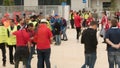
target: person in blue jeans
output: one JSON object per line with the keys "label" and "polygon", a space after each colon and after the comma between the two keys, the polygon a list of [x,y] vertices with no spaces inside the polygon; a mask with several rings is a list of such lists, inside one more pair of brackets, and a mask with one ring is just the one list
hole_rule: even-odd
{"label": "person in blue jeans", "polygon": [[35,33],[33,27],[34,29],[33,24],[34,23],[29,23],[28,25],[27,23],[27,28],[26,29],[30,37],[31,42],[30,46],[31,44],[29,55],[27,63],[28,61],[27,65],[27,68],[31,68],[31,62],[34,52],[34,44],[33,37]]}
{"label": "person in blue jeans", "polygon": [[82,34],[81,40],[81,44],[82,42],[85,46],[85,62],[81,68],[85,68],[89,67],[90,68],[94,68],[95,63],[97,58],[96,54],[97,52],[96,53],[98,41],[97,40],[97,35],[96,37],[97,29],[96,31],[97,27],[97,22],[93,21],[90,23],[90,27],[84,30]]}
{"label": "person in blue jeans", "polygon": [[61,20],[62,18],[62,30],[63,38],[61,40],[67,41],[68,40],[66,32],[67,28],[67,23],[66,18],[65,20],[62,16]]}
{"label": "person in blue jeans", "polygon": [[55,27],[55,45],[60,45],[61,43],[61,24],[59,22],[55,22],[54,29]]}
{"label": "person in blue jeans", "polygon": [[111,22],[111,28],[107,31],[105,39],[107,44],[107,49],[108,55],[107,53],[108,56],[109,68],[118,68],[116,67],[120,68],[120,30],[117,26],[117,24],[118,24],[116,19],[112,19]]}

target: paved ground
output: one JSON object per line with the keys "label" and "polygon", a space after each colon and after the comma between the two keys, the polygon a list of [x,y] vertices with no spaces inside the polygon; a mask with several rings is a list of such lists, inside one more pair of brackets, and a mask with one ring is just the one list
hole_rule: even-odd
{"label": "paved ground", "polygon": [[[84,47],[81,43],[80,45],[80,40],[78,43],[76,39],[76,34],[75,29],[68,29],[67,32],[68,37],[68,41],[62,41],[62,44],[59,46],[51,45],[52,49],[51,56],[51,63],[52,67],[50,68],[81,68],[81,67],[84,62]],[[106,45],[107,44],[103,44],[102,41],[103,41],[102,38],[101,38],[98,36],[99,43],[97,51],[98,52],[97,55],[97,60],[95,66],[95,68],[108,68],[107,56],[107,52],[105,51]],[[7,50],[7,62],[6,67],[2,67],[2,55],[0,51],[0,68],[14,68],[14,65],[10,65],[8,58],[9,58],[8,51],[8,47]],[[32,64],[31,62],[32,68],[37,68],[37,57],[35,54],[33,59],[32,60]],[[22,68],[22,63],[20,63],[19,68]]]}

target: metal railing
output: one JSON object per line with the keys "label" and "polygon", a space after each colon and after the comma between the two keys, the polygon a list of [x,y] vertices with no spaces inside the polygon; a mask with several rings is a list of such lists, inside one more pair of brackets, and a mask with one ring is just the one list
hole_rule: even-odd
{"label": "metal railing", "polygon": [[0,14],[1,16],[5,14],[6,13],[12,14],[14,12],[22,12],[20,13],[27,12],[31,12],[29,13],[35,12],[37,14],[39,14],[41,11],[45,17],[47,15],[59,14],[60,16],[64,16],[64,13],[65,9],[63,7],[65,6],[57,5],[42,5],[38,6],[0,6]]}

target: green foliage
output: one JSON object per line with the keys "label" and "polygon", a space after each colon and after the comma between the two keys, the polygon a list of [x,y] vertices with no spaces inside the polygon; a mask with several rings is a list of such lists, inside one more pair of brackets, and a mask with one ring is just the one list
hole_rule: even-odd
{"label": "green foliage", "polygon": [[14,5],[14,0],[3,0],[3,5],[6,6],[10,6]]}
{"label": "green foliage", "polygon": [[117,6],[116,4],[116,0],[111,0],[111,10],[116,10]]}

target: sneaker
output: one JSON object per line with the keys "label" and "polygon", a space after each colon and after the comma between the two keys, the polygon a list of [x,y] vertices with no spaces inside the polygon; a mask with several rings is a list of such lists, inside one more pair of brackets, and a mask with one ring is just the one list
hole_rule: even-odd
{"label": "sneaker", "polygon": [[65,41],[69,40],[67,39],[63,40]]}
{"label": "sneaker", "polygon": [[10,64],[14,65],[14,62],[10,62]]}

